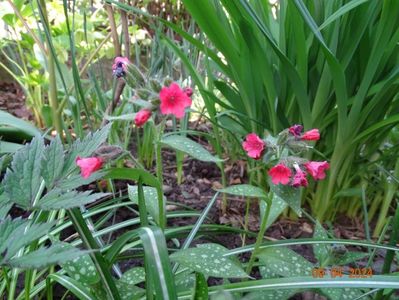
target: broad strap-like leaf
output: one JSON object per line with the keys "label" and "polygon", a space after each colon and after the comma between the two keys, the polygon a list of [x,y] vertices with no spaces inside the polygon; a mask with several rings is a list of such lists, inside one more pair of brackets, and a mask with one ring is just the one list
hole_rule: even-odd
{"label": "broad strap-like leaf", "polygon": [[254,197],[263,199],[268,197],[264,190],[258,187],[252,185],[246,184],[238,184],[240,185],[235,185],[220,189],[217,191],[221,192],[234,195],[248,197]]}
{"label": "broad strap-like leaf", "polygon": [[[100,281],[100,278],[97,272],[94,264],[89,254],[86,254],[75,257],[71,260],[66,262],[61,265],[62,267],[70,277],[82,283],[89,284],[94,284]],[[67,243],[62,243],[65,249],[69,249],[74,248]]]}
{"label": "broad strap-like leaf", "polygon": [[[147,209],[149,214],[150,214],[158,223],[159,219],[158,198],[157,189],[153,187],[144,186],[143,189],[146,206]],[[139,204],[138,197],[138,187],[136,186],[128,185],[128,191],[129,199],[134,203],[138,205]]]}
{"label": "broad strap-like leaf", "polygon": [[294,251],[286,247],[274,247],[261,250],[257,256],[262,263],[265,267],[267,272],[272,272],[279,275],[284,277],[307,276],[311,276],[312,272],[313,264]]}
{"label": "broad strap-like leaf", "polygon": [[67,276],[55,273],[48,275],[48,280],[52,280],[55,281],[66,288],[66,289],[77,297],[81,300],[94,300],[99,299],[93,295],[90,291],[90,288],[84,285],[80,282],[74,279]]}
{"label": "broad strap-like leaf", "polygon": [[143,244],[146,262],[146,282],[151,282],[153,285],[158,299],[172,300],[177,299],[177,296],[167,249],[165,238],[162,231],[157,227],[150,226],[152,227],[142,227],[138,230]]}
{"label": "broad strap-like leaf", "polygon": [[91,194],[91,191],[87,191],[81,192],[75,191],[63,192],[60,190],[56,189],[47,194],[41,199],[38,202],[35,206],[35,208],[45,210],[51,210],[68,209],[83,206],[87,204],[91,203],[110,194],[108,193],[97,193]]}
{"label": "broad strap-like leaf", "polygon": [[217,251],[216,250],[203,247],[198,247],[196,248],[190,248],[183,250],[178,251],[174,253],[170,256],[171,260],[176,262],[183,266],[195,271],[203,274],[209,276],[224,278],[244,278],[248,276],[241,267],[234,262],[228,258],[223,256],[223,252]]}
{"label": "broad strap-like leaf", "polygon": [[293,210],[298,216],[302,216],[301,207],[300,189],[285,185],[279,184],[276,185],[270,182],[270,187],[272,192],[274,193],[287,203]]}
{"label": "broad strap-like leaf", "polygon": [[207,281],[205,277],[202,273],[196,273],[196,277],[195,284],[193,299],[198,300],[207,300],[209,296],[208,295],[208,288]]}
{"label": "broad strap-like leaf", "polygon": [[[313,247],[314,254],[319,263],[320,266],[325,267],[327,262],[328,264],[329,257],[331,254],[331,245],[325,244],[314,244]],[[326,231],[319,222],[316,222],[316,224],[314,228],[314,233],[313,237],[317,239],[328,239],[328,235]]]}
{"label": "broad strap-like leaf", "polygon": [[42,166],[41,162],[44,148],[43,139],[40,137],[35,137],[31,143],[25,146],[15,153],[11,166],[11,169],[8,168],[3,182],[5,190],[10,200],[25,209],[30,209],[39,190],[42,178],[41,177],[41,170]]}
{"label": "broad strap-like leaf", "polygon": [[164,145],[183,152],[196,159],[207,162],[222,162],[223,160],[214,156],[202,146],[191,139],[183,136],[177,135],[170,135],[161,139],[161,143]]}
{"label": "broad strap-like leaf", "polygon": [[64,163],[64,149],[60,137],[57,135],[51,143],[44,149],[44,153],[42,163],[42,176],[45,181],[47,188],[51,188],[55,180],[57,180],[61,174],[63,169]]}

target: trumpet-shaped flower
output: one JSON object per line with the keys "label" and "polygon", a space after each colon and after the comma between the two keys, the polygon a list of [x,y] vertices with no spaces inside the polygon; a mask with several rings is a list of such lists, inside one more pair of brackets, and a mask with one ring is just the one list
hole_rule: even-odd
{"label": "trumpet-shaped flower", "polygon": [[260,158],[262,154],[265,149],[265,142],[258,136],[254,133],[251,133],[246,136],[246,140],[242,143],[243,148],[247,153],[248,156],[255,159],[260,159]]}
{"label": "trumpet-shaped flower", "polygon": [[320,139],[320,134],[318,129],[312,129],[310,130],[305,132],[301,137],[302,140],[315,141]]}
{"label": "trumpet-shaped flower", "polygon": [[80,158],[79,155],[76,159],[76,165],[80,167],[81,171],[81,176],[86,179],[86,178],[90,177],[90,175],[101,168],[103,164],[103,160],[99,157],[94,157]]}
{"label": "trumpet-shaped flower", "polygon": [[271,176],[271,180],[273,184],[277,184],[282,183],[280,184],[286,185],[288,184],[292,175],[292,170],[282,163],[280,163],[275,166],[269,170],[268,174]]}
{"label": "trumpet-shaped flower", "polygon": [[176,118],[180,119],[184,117],[186,107],[191,107],[192,101],[188,95],[183,91],[177,83],[173,83],[168,87],[163,87],[160,92],[160,102],[161,100],[160,109],[162,114],[172,114],[176,116]]}
{"label": "trumpet-shaped flower", "polygon": [[310,175],[316,180],[321,180],[325,178],[326,174],[325,175],[325,170],[329,169],[330,167],[329,163],[327,161],[319,162],[315,161],[311,161],[304,164],[304,165]]}

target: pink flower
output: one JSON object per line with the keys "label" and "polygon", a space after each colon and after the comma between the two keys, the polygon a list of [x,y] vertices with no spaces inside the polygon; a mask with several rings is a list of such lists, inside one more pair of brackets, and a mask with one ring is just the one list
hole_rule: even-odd
{"label": "pink flower", "polygon": [[294,125],[289,128],[289,131],[293,136],[298,137],[301,135],[303,128],[303,126],[301,125]]}
{"label": "pink flower", "polygon": [[246,136],[246,140],[242,143],[242,145],[248,156],[255,159],[259,159],[265,149],[265,142],[258,136],[254,133],[251,133]]}
{"label": "pink flower", "polygon": [[307,187],[308,185],[308,181],[306,175],[307,175],[298,165],[294,165],[294,166],[296,170],[296,174],[295,174],[292,182],[292,186],[294,187],[298,187],[302,186]]}
{"label": "pink flower", "polygon": [[304,164],[305,167],[311,176],[316,180],[320,180],[325,178],[326,174],[325,175],[325,170],[329,169],[330,167],[329,163],[327,161],[319,162],[315,161],[311,161]]}
{"label": "pink flower", "polygon": [[180,119],[184,116],[186,107],[191,107],[192,101],[188,95],[180,88],[178,84],[173,83],[168,87],[163,87],[160,92],[160,98],[161,102],[160,107],[162,114],[172,114],[176,116],[176,117]]}
{"label": "pink flower", "polygon": [[280,183],[284,185],[288,184],[290,180],[292,173],[291,169],[284,165],[285,164],[279,163],[281,164],[278,164],[269,170],[268,174],[272,177],[272,180],[273,184],[278,184]]}
{"label": "pink flower", "polygon": [[116,57],[112,66],[113,75],[114,75],[118,78],[122,77],[125,75],[126,75],[128,63],[129,64],[131,63],[127,57]]}
{"label": "pink flower", "polygon": [[301,137],[302,140],[315,141],[320,139],[320,134],[318,129],[312,129],[310,130],[305,132]]}
{"label": "pink flower", "polygon": [[103,163],[103,160],[99,157],[94,157],[80,158],[79,155],[76,159],[76,165],[80,167],[81,171],[81,176],[86,179],[87,178],[94,172],[98,170],[102,167]]}
{"label": "pink flower", "polygon": [[183,90],[189,98],[190,97],[193,95],[193,90],[189,87],[184,88]]}
{"label": "pink flower", "polygon": [[146,109],[141,109],[135,116],[134,121],[136,126],[139,127],[143,126],[148,120],[151,117],[152,113],[151,111]]}

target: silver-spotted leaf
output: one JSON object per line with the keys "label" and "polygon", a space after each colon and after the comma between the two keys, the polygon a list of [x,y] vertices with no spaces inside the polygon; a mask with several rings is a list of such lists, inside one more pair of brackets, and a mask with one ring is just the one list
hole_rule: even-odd
{"label": "silver-spotted leaf", "polygon": [[172,148],[183,152],[196,159],[207,162],[222,162],[223,160],[214,156],[202,146],[194,141],[186,137],[178,135],[172,135],[162,138],[161,143]]}
{"label": "silver-spotted leaf", "polygon": [[240,185],[235,185],[225,188],[218,190],[218,191],[229,194],[240,196],[250,197],[263,198],[267,198],[267,195],[264,190],[258,187],[252,185],[246,184],[238,184]]}
{"label": "silver-spotted leaf", "polygon": [[173,253],[170,257],[171,260],[176,262],[190,269],[203,274],[209,276],[224,278],[243,278],[248,276],[240,266],[236,265],[233,261],[228,258],[223,256],[223,253],[217,252],[213,250],[208,249],[199,247],[200,248],[191,248],[183,250]]}

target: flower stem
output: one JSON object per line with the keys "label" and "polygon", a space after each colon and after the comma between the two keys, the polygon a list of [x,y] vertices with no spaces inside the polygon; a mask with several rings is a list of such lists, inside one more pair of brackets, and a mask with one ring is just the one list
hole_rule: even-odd
{"label": "flower stem", "polygon": [[252,253],[248,264],[246,270],[247,274],[250,274],[257,255],[259,251],[259,248],[263,240],[264,235],[267,228],[267,222],[270,212],[272,196],[274,194],[270,193],[268,198],[267,201],[267,205],[265,213],[263,216],[261,225],[258,234],[254,247],[254,249]]}
{"label": "flower stem", "polygon": [[159,221],[159,227],[163,230],[164,230],[166,225],[165,204],[163,194],[163,173],[162,158],[162,154],[161,149],[162,151],[161,138],[162,138],[166,119],[163,119],[160,124],[159,126],[156,147],[156,173],[160,186],[157,190],[158,199]]}

